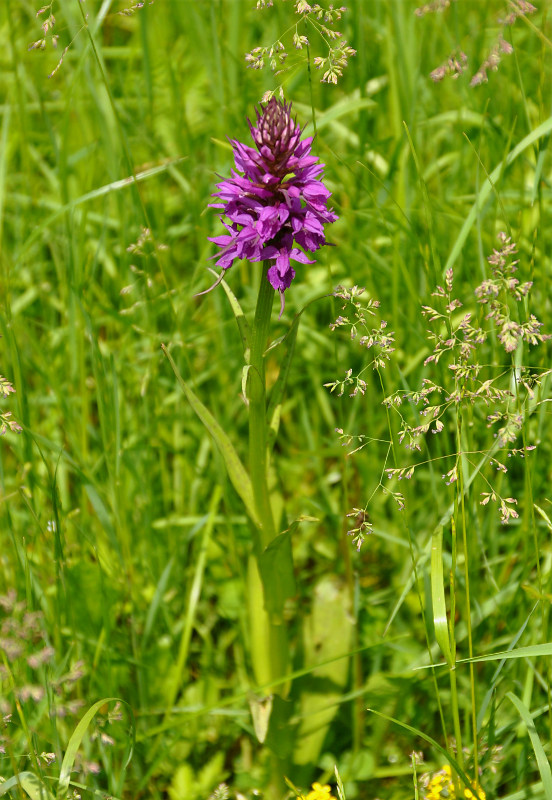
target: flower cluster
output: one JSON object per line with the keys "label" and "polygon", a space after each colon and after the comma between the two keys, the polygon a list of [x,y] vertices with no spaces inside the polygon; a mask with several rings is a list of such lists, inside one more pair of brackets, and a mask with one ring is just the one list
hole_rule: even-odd
{"label": "flower cluster", "polygon": [[492,255],[487,258],[492,270],[492,278],[486,279],[475,291],[478,301],[488,308],[486,319],[493,319],[498,328],[498,338],[507,353],[515,351],[520,341],[525,341],[529,344],[535,346],[551,338],[551,334],[542,334],[540,330],[543,324],[531,313],[527,322],[519,323],[511,319],[508,303],[508,298],[520,304],[528,296],[533,285],[532,281],[521,283],[514,275],[517,269],[518,260],[511,259],[517,252],[516,243],[503,232],[499,232],[498,238],[502,246],[499,250],[494,249]]}
{"label": "flower cluster", "polygon": [[[312,4],[306,0],[294,0],[293,4],[295,13],[299,18],[284,35],[269,46],[257,46],[244,56],[249,68],[261,70],[268,64],[276,75],[301,63],[309,63],[308,55],[304,58],[299,57],[293,65],[284,65],[288,57],[289,46],[282,41],[293,28],[292,42],[294,49],[298,51],[312,47],[310,37],[299,32],[299,25],[304,26],[305,31],[312,30],[323,42],[327,49],[327,57],[316,56],[313,61],[315,68],[324,72],[320,82],[336,84],[348,65],[348,59],[356,55],[356,51],[348,45],[341,32],[334,27],[334,22],[339,22],[346,11],[346,7],[323,6],[319,3]],[[257,0],[257,9],[266,9],[273,5],[272,0]]]}
{"label": "flower cluster", "polygon": [[[536,13],[538,9],[527,0],[508,0],[508,12],[505,17],[498,17],[496,21],[498,25],[502,26],[502,30],[489,48],[483,61],[471,78],[469,85],[473,87],[488,82],[488,72],[497,72],[502,56],[513,53],[514,47],[505,37],[505,28],[513,25],[519,18]],[[468,59],[465,53],[455,50],[446,60],[430,73],[431,80],[438,82],[448,76],[456,79],[467,71]],[[421,17],[429,13],[443,12],[449,8],[452,0],[434,0],[415,9],[416,16]]]}
{"label": "flower cluster", "polygon": [[[9,430],[13,432],[18,433],[22,431],[21,426],[14,420],[10,411],[0,412],[0,436],[4,435]],[[10,381],[0,375],[0,398],[4,399],[7,398],[10,394],[16,392]]]}
{"label": "flower cluster", "polygon": [[[506,233],[498,233],[499,247],[487,258],[492,273],[474,291],[485,316],[472,310],[462,312],[463,303],[455,293],[453,269],[447,269],[443,286],[437,286],[432,295],[436,300],[420,309],[433,327],[426,332],[431,351],[422,364],[427,369],[440,364],[451,378],[438,383],[430,377],[423,377],[418,388],[399,388],[383,399],[383,404],[400,422],[395,439],[408,450],[421,453],[427,448],[427,457],[413,463],[388,465],[392,442],[336,429],[342,445],[348,447],[351,455],[375,443],[387,445],[381,477],[364,508],[354,508],[346,515],[355,521],[349,532],[358,550],[374,528],[367,515],[372,497],[379,491],[394,500],[400,511],[405,507],[404,495],[383,486],[383,475],[392,483],[411,480],[440,459],[455,459],[443,470],[442,479],[448,487],[459,480],[461,459],[466,461],[485,484],[479,500],[481,506],[495,505],[501,523],[506,524],[519,517],[516,498],[499,492],[494,484],[494,473],[507,474],[509,469],[499,456],[501,450],[507,458],[524,458],[539,445],[525,437],[521,447],[514,446],[529,418],[546,400],[540,390],[552,369],[522,366],[517,359],[509,366],[494,362],[491,349],[493,332],[507,353],[513,352],[523,345],[537,346],[552,339],[552,335],[541,332],[542,323],[527,309],[533,284],[517,277],[517,245]],[[348,328],[351,338],[368,347],[376,346],[379,352],[372,365],[379,370],[390,359],[394,345],[393,334],[386,332],[384,324],[369,330],[369,317],[375,315],[380,303],[371,300],[366,308],[358,299],[364,290],[354,285],[350,290],[339,286],[334,294],[343,301],[342,311],[330,328]],[[455,435],[458,416],[477,407],[480,420],[485,415],[488,428],[496,428],[490,443],[486,434],[481,441],[472,433],[473,448],[432,456],[433,448],[428,442],[430,433],[444,438]],[[347,389],[350,396],[369,395],[370,386],[362,377],[364,366],[357,374],[348,368],[343,378],[323,385],[342,396]]]}
{"label": "flower cluster", "polygon": [[[455,800],[456,793],[450,765],[446,764],[429,778],[425,792],[425,800],[442,800],[442,798],[448,798],[448,800]],[[469,800],[485,800],[486,796],[485,792],[477,785],[477,796],[468,788],[463,788],[463,796]]]}
{"label": "flower cluster", "polygon": [[433,70],[430,74],[431,79],[435,82],[439,82],[447,76],[456,79],[465,72],[468,59],[464,51],[456,51],[452,52],[449,56],[440,66]]}
{"label": "flower cluster", "polygon": [[219,183],[214,194],[221,201],[213,204],[230,222],[221,219],[228,233],[210,239],[222,249],[216,255],[216,264],[224,270],[228,269],[236,259],[271,262],[268,272],[268,278],[273,288],[281,293],[283,310],[283,293],[290,285],[296,273],[290,262],[313,263],[303,251],[313,252],[326,243],[323,224],[334,222],[338,217],[327,206],[330,193],[320,178],[324,167],[311,152],[312,137],[301,139],[302,129],[291,116],[291,105],[273,98],[256,112],[256,126],[248,121],[255,148],[234,140],[232,142],[236,169],[232,171],[232,177]]}

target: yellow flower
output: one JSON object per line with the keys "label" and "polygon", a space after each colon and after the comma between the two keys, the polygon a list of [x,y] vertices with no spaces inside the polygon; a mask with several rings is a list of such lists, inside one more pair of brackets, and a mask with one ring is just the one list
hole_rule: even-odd
{"label": "yellow flower", "polygon": [[[427,785],[425,793],[425,800],[456,800],[456,795],[454,782],[452,778],[452,773],[450,765],[446,764],[437,772],[433,774]],[[469,788],[464,788],[463,795],[466,800],[486,800],[486,795],[477,782],[474,783],[477,791],[477,796]]]}
{"label": "yellow flower", "polygon": [[306,797],[301,796],[301,800],[335,800],[337,799],[330,794],[332,788],[328,785],[323,786],[316,782],[312,784],[312,790],[308,793]]}

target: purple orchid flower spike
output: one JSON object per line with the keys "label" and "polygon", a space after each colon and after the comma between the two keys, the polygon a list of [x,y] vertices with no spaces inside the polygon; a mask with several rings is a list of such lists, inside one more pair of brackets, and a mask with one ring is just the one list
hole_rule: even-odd
{"label": "purple orchid flower spike", "polygon": [[281,317],[284,307],[284,293],[296,275],[290,261],[307,264],[314,263],[307,255],[325,244],[324,224],[333,222],[338,218],[327,205],[330,194],[320,178],[324,167],[311,152],[313,137],[301,139],[302,129],[291,116],[291,105],[273,98],[256,110],[256,126],[248,121],[255,148],[231,139],[235,161],[232,177],[219,183],[214,194],[220,201],[210,206],[221,210],[221,219],[228,233],[209,239],[220,248],[216,263],[223,271],[231,267],[235,259],[271,262],[268,272],[268,281],[281,295]]}

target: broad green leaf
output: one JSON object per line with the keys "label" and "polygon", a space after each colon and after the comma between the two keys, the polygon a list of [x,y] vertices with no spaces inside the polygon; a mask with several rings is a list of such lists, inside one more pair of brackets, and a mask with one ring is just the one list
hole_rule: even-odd
{"label": "broad green leaf", "polygon": [[250,554],[248,561],[247,574],[247,584],[245,593],[248,610],[248,614],[251,658],[254,676],[258,686],[262,690],[270,686],[272,675],[271,665],[266,655],[270,648],[271,621],[265,606],[265,598],[266,594],[260,572],[259,559]]}
{"label": "broad green leaf", "polygon": [[277,693],[273,698],[269,724],[267,735],[265,741],[265,746],[280,759],[290,760],[294,747],[294,739],[290,732],[291,718],[294,708],[294,704],[289,702]]}
{"label": "broad green leaf", "polygon": [[324,664],[319,663],[336,652],[346,652],[350,649],[354,627],[351,611],[351,602],[348,588],[334,577],[326,576],[319,580],[314,589],[311,613],[305,618],[303,628],[304,652],[304,664],[309,667],[316,666],[304,681],[295,684],[300,692],[299,709],[300,721],[294,753],[294,762],[299,765],[316,764],[329,727],[337,712],[347,680],[350,658]]}
{"label": "broad green leaf", "polygon": [[450,644],[450,640],[447,617],[443,576],[442,547],[443,528],[439,526],[433,533],[431,551],[431,590],[433,610],[433,619],[436,639],[448,665],[452,670],[454,664]]}
{"label": "broad green leaf", "polygon": [[[136,739],[140,742],[145,742],[161,733],[187,726],[190,720],[200,718],[213,712],[218,713],[223,709],[231,708],[243,701],[247,700],[248,691],[237,691],[213,703],[204,705],[196,710],[190,710],[188,713],[171,717],[168,722],[145,729]],[[372,649],[381,649],[382,645],[381,641],[375,641],[368,645],[350,650],[306,667],[286,673],[283,677],[268,681],[258,685],[259,689],[268,690],[294,681],[303,677],[318,673],[320,669],[328,665],[341,661],[345,662],[344,672],[347,674],[349,659],[358,653],[364,653]],[[336,703],[352,700],[365,693],[365,689],[346,694],[340,692]],[[386,643],[391,649],[399,639],[389,638]],[[256,564],[256,559],[251,555],[250,563]],[[274,695],[275,703],[279,695]],[[262,585],[258,577],[259,586]]]}
{"label": "broad green leaf", "polygon": [[295,596],[296,590],[291,543],[291,532],[288,530],[276,536],[259,557],[259,569],[264,589],[265,603],[265,608],[268,613],[281,616],[286,598]]}
{"label": "broad green leaf", "polygon": [[546,800],[552,800],[552,771],[541,741],[536,730],[533,719],[529,710],[523,702],[512,692],[508,692],[506,695],[517,709],[525,725],[531,741],[534,750],[538,768],[541,776]]}
{"label": "broad green leaf", "polygon": [[52,794],[41,780],[32,772],[24,771],[8,779],[4,782],[0,784],[0,797],[7,793],[8,791],[16,789],[20,786],[32,800],[54,800]]}
{"label": "broad green leaf", "polygon": [[252,485],[249,476],[228,436],[212,414],[203,404],[182,378],[166,346],[161,346],[190,405],[213,438],[224,460],[232,484],[242,500],[251,519],[257,526],[261,527],[255,508]]}

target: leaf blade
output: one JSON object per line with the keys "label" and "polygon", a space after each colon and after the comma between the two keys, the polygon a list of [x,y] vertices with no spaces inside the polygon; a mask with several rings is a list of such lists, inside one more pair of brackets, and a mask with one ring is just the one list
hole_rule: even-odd
{"label": "leaf blade", "polygon": [[528,708],[515,694],[509,691],[506,695],[518,711],[526,728],[534,750],[538,768],[542,779],[544,792],[546,800],[552,800],[552,771],[541,741],[536,730],[534,721]]}
{"label": "leaf blade", "polygon": [[435,631],[435,637],[447,662],[448,666],[452,669],[454,664],[450,643],[445,597],[442,556],[442,543],[443,529],[441,525],[432,534],[431,561],[430,573],[431,577],[431,591],[433,611],[433,620]]}
{"label": "leaf blade", "polygon": [[189,387],[180,374],[176,365],[166,346],[162,344],[162,349],[169,362],[178,381],[190,405],[214,440],[223,458],[231,482],[243,502],[250,517],[257,527],[261,527],[255,507],[252,485],[250,478],[231,441],[220,425],[212,414]]}

